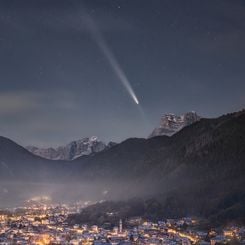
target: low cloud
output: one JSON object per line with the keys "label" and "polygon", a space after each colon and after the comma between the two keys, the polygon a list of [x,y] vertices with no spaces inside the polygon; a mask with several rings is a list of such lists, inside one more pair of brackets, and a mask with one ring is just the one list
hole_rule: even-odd
{"label": "low cloud", "polygon": [[43,92],[31,91],[27,92],[17,91],[11,92],[4,92],[0,93],[0,116],[9,116],[25,112],[25,113],[32,112],[46,106],[53,107],[56,109],[72,109],[76,107],[75,98],[76,98],[72,93],[64,91],[52,92]]}
{"label": "low cloud", "polygon": [[0,116],[4,116],[11,115],[19,113],[22,113],[32,109],[35,105],[35,97],[33,94],[24,92],[7,92],[3,93],[0,93]]}

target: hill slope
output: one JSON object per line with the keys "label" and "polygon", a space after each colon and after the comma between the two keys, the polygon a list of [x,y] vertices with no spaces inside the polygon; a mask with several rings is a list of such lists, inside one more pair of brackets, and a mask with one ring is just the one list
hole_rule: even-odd
{"label": "hill slope", "polygon": [[1,181],[7,180],[10,181],[37,181],[35,182],[55,181],[67,174],[68,167],[68,163],[61,161],[53,161],[44,159],[40,157],[34,155],[25,149],[9,139],[4,137],[0,137],[0,177]]}
{"label": "hill slope", "polygon": [[85,159],[79,159],[73,163],[77,167],[82,166],[79,176],[86,179],[114,181],[122,185],[116,189],[117,193],[121,191],[130,194],[130,192],[151,197],[156,197],[164,205],[169,202],[171,207],[169,215],[175,215],[178,209],[181,213],[202,215],[210,217],[231,218],[231,216],[235,219],[245,217],[245,180],[244,176],[245,172],[245,111],[230,114],[214,119],[203,119],[185,128],[178,133],[171,137],[156,137],[148,140],[142,139],[130,139],[122,143],[107,151],[90,158]]}

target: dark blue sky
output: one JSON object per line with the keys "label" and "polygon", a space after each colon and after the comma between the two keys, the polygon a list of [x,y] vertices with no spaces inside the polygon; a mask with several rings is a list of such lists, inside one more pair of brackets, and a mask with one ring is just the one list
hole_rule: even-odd
{"label": "dark blue sky", "polygon": [[[241,109],[245,104],[245,2],[241,0],[94,0],[81,1],[64,0],[1,0],[0,8],[0,134],[11,138],[22,144],[51,145],[64,144],[71,140],[93,135],[97,135],[104,140],[120,141],[132,136],[145,137],[149,135],[154,127],[158,125],[161,115],[168,112],[179,113],[194,110],[206,117],[212,117],[228,112]],[[140,107],[135,104],[91,34],[89,28],[84,20],[84,15],[88,15],[96,24],[102,36],[124,72],[140,102]]]}

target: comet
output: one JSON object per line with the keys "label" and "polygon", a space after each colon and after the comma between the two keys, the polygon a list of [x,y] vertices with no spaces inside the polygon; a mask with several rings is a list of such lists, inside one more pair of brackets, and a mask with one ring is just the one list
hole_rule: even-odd
{"label": "comet", "polygon": [[108,61],[111,67],[122,84],[133,100],[137,105],[139,105],[139,101],[127,77],[127,76],[121,67],[112,51],[109,47],[105,39],[100,31],[97,26],[95,22],[90,16],[86,15],[83,16],[85,22],[92,37],[95,42]]}

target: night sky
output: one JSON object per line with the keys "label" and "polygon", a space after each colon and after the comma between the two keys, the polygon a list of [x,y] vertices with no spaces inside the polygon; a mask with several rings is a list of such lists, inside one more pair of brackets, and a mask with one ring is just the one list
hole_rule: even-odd
{"label": "night sky", "polygon": [[[147,137],[158,123],[162,114],[170,112],[177,114],[193,110],[206,118],[245,108],[245,0],[91,0],[83,1],[61,0],[0,0],[0,135],[8,137],[23,145],[53,146],[65,144],[72,140],[94,135],[106,141],[121,141],[129,137]],[[124,74],[141,104],[137,105],[118,75],[118,69]],[[90,21],[97,30],[91,30]],[[116,61],[118,67],[112,67]],[[105,52],[109,52],[109,58]]]}

